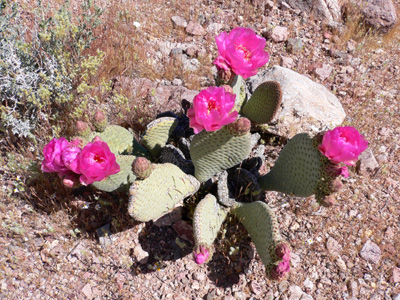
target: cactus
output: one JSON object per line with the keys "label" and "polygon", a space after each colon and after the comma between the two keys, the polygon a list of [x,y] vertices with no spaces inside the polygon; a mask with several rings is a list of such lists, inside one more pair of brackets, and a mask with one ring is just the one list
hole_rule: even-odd
{"label": "cactus", "polygon": [[109,145],[111,151],[115,154],[132,153],[132,146],[134,138],[132,134],[126,129],[120,126],[116,125],[108,125],[103,132],[99,132],[95,131],[90,134],[89,140],[90,140],[97,136],[101,138],[105,142]]}
{"label": "cactus", "polygon": [[233,89],[233,93],[236,95],[235,104],[234,110],[238,111],[240,114],[247,97],[246,94],[246,88],[245,83],[243,79],[240,75],[236,75],[231,85]]}
{"label": "cactus", "polygon": [[199,189],[200,184],[196,178],[190,175],[184,174],[177,166],[167,163],[154,165],[152,172],[145,180],[136,180],[131,187],[129,191],[130,196],[128,210],[129,214],[136,220],[146,222],[160,217],[172,209],[185,198],[194,193]]}
{"label": "cactus", "polygon": [[[199,181],[203,182],[209,179],[210,177],[239,163],[250,154],[251,146],[251,135],[249,132],[249,124],[244,124],[247,126],[247,130],[242,130],[241,132],[235,132],[236,123],[242,121],[238,121],[225,126],[218,131],[210,132],[202,131],[193,138],[190,148],[190,153],[195,169],[195,176]],[[243,134],[246,131],[248,133]]]}
{"label": "cactus", "polygon": [[142,142],[154,157],[158,157],[161,151],[161,148],[165,146],[169,138],[177,126],[179,122],[176,118],[170,117],[162,117],[148,124],[146,133],[143,138]]}
{"label": "cactus", "polygon": [[[275,265],[283,260],[288,264],[290,259],[290,254],[283,253],[281,256],[279,251],[282,244],[287,245],[282,243],[279,231],[279,226],[275,215],[272,209],[264,202],[257,201],[252,203],[244,203],[236,202],[231,212],[241,221],[248,232],[252,240],[263,263],[266,267],[267,273],[274,279],[281,279],[286,275],[289,270],[282,270],[281,274],[275,274],[277,269]],[[286,254],[288,257],[282,257]],[[273,274],[270,273],[273,269]]]}
{"label": "cactus", "polygon": [[274,81],[265,82],[258,86],[250,98],[245,104],[242,110],[243,115],[250,119],[252,121],[261,124],[266,124],[271,122],[275,116],[280,106],[282,99],[282,93],[281,88],[279,83]]}
{"label": "cactus", "polygon": [[116,174],[112,175],[101,181],[92,182],[92,186],[102,191],[109,192],[128,188],[128,186],[134,182],[136,178],[131,169],[132,162],[135,160],[136,156],[126,155],[116,155],[116,161],[120,166],[121,170]]}
{"label": "cactus", "polygon": [[199,203],[196,207],[193,217],[193,225],[195,244],[195,248],[203,247],[208,250],[209,255],[207,261],[212,257],[213,249],[212,245],[217,236],[222,224],[224,221],[228,213],[228,209],[220,205],[217,200],[216,197],[211,194],[207,194]]}

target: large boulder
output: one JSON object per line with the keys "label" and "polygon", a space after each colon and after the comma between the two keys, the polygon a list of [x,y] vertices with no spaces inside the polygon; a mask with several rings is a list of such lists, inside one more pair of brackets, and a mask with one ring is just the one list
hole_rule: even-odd
{"label": "large boulder", "polygon": [[321,19],[325,22],[339,21],[341,16],[341,8],[338,0],[278,0],[278,5],[285,1],[290,7],[294,9],[298,9],[309,14],[313,14],[317,17]]}
{"label": "large boulder", "polygon": [[288,138],[290,138],[299,133],[303,132],[307,132],[313,135],[320,131],[333,128],[340,125],[343,121],[346,115],[342,106],[338,98],[334,95],[324,86],[292,70],[278,66],[274,66],[252,77],[248,81],[249,92],[253,93],[256,88],[262,83],[266,81],[276,81],[280,83],[283,95],[282,100],[281,107],[274,121],[266,131]]}
{"label": "large boulder", "polygon": [[361,1],[353,2],[357,5],[360,6],[362,11],[365,22],[369,25],[379,30],[386,31],[392,27],[397,23],[397,18],[396,9],[394,5],[392,0],[365,0]]}

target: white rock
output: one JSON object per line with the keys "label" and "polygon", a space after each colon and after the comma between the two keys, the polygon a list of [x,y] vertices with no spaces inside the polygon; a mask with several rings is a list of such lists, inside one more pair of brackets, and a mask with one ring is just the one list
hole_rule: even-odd
{"label": "white rock", "polygon": [[292,70],[275,65],[253,77],[248,80],[249,88],[251,94],[257,86],[266,81],[276,81],[280,83],[283,93],[281,108],[277,115],[275,122],[274,121],[267,130],[271,133],[290,138],[299,133],[303,132],[307,132],[314,135],[319,131],[334,128],[342,123],[346,115],[342,106],[338,98],[334,95],[324,86]]}

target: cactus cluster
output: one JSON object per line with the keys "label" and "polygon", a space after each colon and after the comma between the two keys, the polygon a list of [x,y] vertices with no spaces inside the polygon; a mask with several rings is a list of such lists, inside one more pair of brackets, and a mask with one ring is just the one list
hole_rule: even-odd
{"label": "cactus cluster", "polygon": [[[252,149],[258,140],[256,135],[251,133],[254,124],[267,124],[273,121],[280,107],[283,93],[278,82],[271,81],[262,83],[251,96],[247,97],[245,80],[239,75],[230,71],[235,70],[247,76],[253,74],[254,70],[236,65],[231,69],[219,69],[217,83],[226,85],[205,91],[198,99],[193,99],[194,107],[188,110],[188,115],[165,112],[147,126],[146,132],[139,140],[128,130],[120,126],[108,125],[104,113],[96,112],[92,126],[78,121],[77,130],[84,144],[95,138],[104,141],[115,155],[121,171],[91,185],[98,189],[108,192],[125,190],[129,196],[128,213],[136,220],[145,222],[157,219],[183,203],[187,197],[194,195],[198,202],[193,215],[193,224],[195,245],[193,254],[196,262],[201,264],[210,260],[214,251],[213,244],[226,218],[230,214],[242,222],[249,234],[271,279],[282,280],[290,271],[290,248],[280,235],[278,222],[274,212],[265,201],[265,191],[276,191],[299,197],[308,197],[314,194],[321,204],[328,206],[334,203],[332,195],[342,186],[338,176],[347,174],[347,168],[341,162],[340,146],[348,147],[350,136],[354,136],[353,132],[331,134],[337,143],[323,140],[323,134],[312,137],[305,133],[299,134],[292,138],[282,150],[275,164],[267,174],[260,176],[259,170],[265,157],[249,157]],[[356,155],[342,154],[350,165],[366,147],[367,142],[360,139],[361,149],[351,149]],[[238,62],[225,52],[219,57],[216,64],[225,68],[227,64]],[[265,61],[266,55],[261,53],[260,60]],[[251,58],[246,56],[245,64]],[[225,93],[228,100],[224,103]],[[205,196],[200,200],[200,194]],[[241,50],[238,55],[245,53]]]}

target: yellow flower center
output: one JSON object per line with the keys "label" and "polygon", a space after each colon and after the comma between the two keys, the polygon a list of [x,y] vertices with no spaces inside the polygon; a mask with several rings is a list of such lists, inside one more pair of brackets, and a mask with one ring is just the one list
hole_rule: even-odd
{"label": "yellow flower center", "polygon": [[212,111],[211,110],[219,109],[219,107],[217,107],[217,104],[215,100],[210,99],[208,102],[207,106],[208,114]]}
{"label": "yellow flower center", "polygon": [[251,57],[251,53],[247,48],[242,45],[236,45],[235,43],[235,49],[237,50],[241,53],[242,53],[243,58],[247,61],[249,61]]}
{"label": "yellow flower center", "polygon": [[104,162],[104,158],[103,158],[96,154],[93,159],[94,159],[95,162],[100,163]]}

